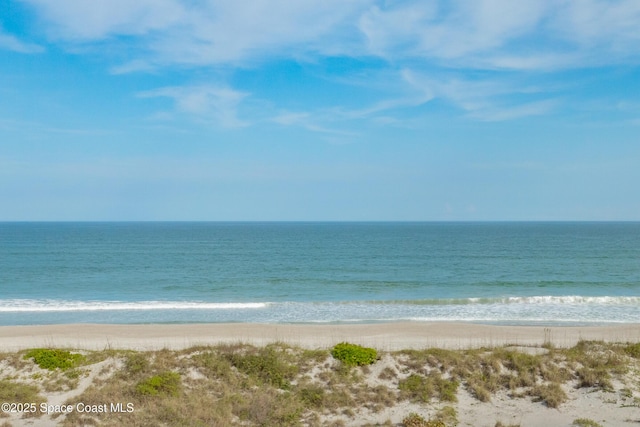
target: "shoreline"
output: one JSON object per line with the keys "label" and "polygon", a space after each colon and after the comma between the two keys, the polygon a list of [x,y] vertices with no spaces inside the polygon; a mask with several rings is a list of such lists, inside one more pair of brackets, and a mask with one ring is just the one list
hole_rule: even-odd
{"label": "shoreline", "polygon": [[51,347],[91,350],[115,349],[152,350],[166,349],[177,350],[202,345],[243,342],[256,345],[265,345],[276,341],[310,349],[328,348],[340,342],[346,341],[386,351],[435,347],[449,349],[462,349],[510,345],[525,346],[540,346],[546,344],[564,348],[573,346],[581,340],[599,340],[607,342],[640,342],[640,323],[603,326],[512,326],[490,325],[456,322],[398,322],[392,323],[358,324],[269,324],[245,323],[177,324],[75,324],[0,326],[0,351],[15,351],[39,347]]}

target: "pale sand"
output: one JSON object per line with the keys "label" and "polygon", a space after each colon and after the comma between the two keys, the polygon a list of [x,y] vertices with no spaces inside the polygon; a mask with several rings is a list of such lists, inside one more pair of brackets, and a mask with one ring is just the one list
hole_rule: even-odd
{"label": "pale sand", "polygon": [[188,348],[197,345],[212,345],[231,342],[242,342],[261,345],[279,341],[307,348],[328,348],[339,342],[346,341],[385,350],[415,349],[431,347],[458,349],[507,345],[534,346],[550,343],[558,347],[571,347],[581,340],[601,340],[611,342],[640,342],[640,324],[627,324],[612,326],[551,327],[537,326],[497,326],[462,323],[438,323],[404,322],[400,323],[361,324],[303,324],[175,324],[125,325],[103,324],[81,324],[26,326],[0,326],[0,351],[12,351],[37,347],[62,347],[91,350],[101,350],[106,348],[143,350]]}

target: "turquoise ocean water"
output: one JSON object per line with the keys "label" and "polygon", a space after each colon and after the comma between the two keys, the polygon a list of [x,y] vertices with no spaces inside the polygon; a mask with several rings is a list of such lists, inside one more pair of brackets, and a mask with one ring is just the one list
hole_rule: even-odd
{"label": "turquoise ocean water", "polygon": [[498,324],[598,324],[640,322],[640,223],[504,223],[0,223],[0,325],[70,323],[290,322],[465,321]]}

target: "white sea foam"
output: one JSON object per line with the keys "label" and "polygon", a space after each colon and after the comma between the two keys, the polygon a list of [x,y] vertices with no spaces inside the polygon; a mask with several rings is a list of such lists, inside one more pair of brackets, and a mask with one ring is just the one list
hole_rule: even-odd
{"label": "white sea foam", "polygon": [[483,297],[459,298],[449,299],[400,300],[382,302],[374,301],[368,301],[372,304],[383,303],[389,304],[426,305],[442,306],[443,305],[489,305],[501,304],[505,305],[518,304],[537,304],[541,305],[546,304],[552,305],[557,304],[581,304],[604,305],[640,305],[640,297],[634,296],[581,296],[577,295],[559,296],[550,296],[527,296],[497,297],[493,298]]}
{"label": "white sea foam", "polygon": [[640,297],[628,296],[582,296],[575,295],[571,296],[541,296],[519,297],[511,297],[501,301],[506,303],[543,304],[585,304],[608,305],[636,305],[640,304]]}
{"label": "white sea foam", "polygon": [[54,312],[77,311],[108,311],[123,310],[130,311],[153,310],[227,310],[250,309],[258,309],[267,307],[270,303],[262,302],[240,303],[219,303],[188,301],[138,301],[134,302],[112,301],[76,301],[13,299],[15,300],[0,300],[0,312]]}
{"label": "white sea foam", "polygon": [[637,323],[640,304],[640,297],[626,296],[531,296],[475,299],[392,301],[335,301],[233,302],[175,301],[85,301],[42,299],[0,299],[0,314],[6,317],[5,323],[15,322],[24,323],[26,318],[58,319],[62,322],[85,321],[88,312],[94,322],[122,322],[126,323],[147,322],[245,322],[286,323],[407,321],[463,321],[485,323],[520,324],[542,323],[550,324],[605,323]]}

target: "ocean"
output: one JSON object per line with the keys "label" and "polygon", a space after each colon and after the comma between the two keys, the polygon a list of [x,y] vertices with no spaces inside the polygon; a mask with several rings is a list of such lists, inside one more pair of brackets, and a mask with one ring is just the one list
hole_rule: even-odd
{"label": "ocean", "polygon": [[0,223],[0,325],[18,325],[84,323],[188,323],[192,322],[343,323],[402,321],[453,321],[513,325],[593,325],[640,322],[640,222],[509,222],[453,223],[439,222],[411,223],[294,222],[242,223],[231,222],[103,223]]}

